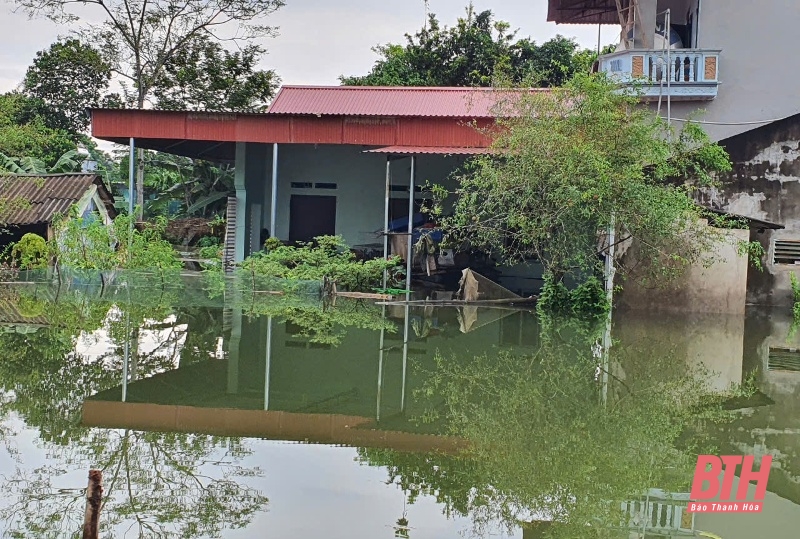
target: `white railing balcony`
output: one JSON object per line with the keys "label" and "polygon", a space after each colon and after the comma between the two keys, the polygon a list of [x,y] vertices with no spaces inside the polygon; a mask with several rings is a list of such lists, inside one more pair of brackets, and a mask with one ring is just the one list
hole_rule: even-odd
{"label": "white railing balcony", "polygon": [[599,62],[599,70],[620,83],[640,87],[643,101],[654,101],[669,96],[674,101],[705,101],[714,99],[717,95],[720,82],[719,77],[719,50],[691,49],[651,50],[634,49],[621,51],[601,56]]}

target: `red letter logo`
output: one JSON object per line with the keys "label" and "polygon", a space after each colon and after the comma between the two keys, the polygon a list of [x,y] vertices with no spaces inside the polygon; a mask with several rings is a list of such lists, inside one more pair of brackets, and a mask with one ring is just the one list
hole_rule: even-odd
{"label": "red letter logo", "polygon": [[[690,497],[695,500],[711,499],[716,495],[720,488],[719,481],[719,475],[722,470],[722,461],[717,456],[711,455],[699,455],[696,466]],[[704,491],[703,487],[704,480],[709,482],[709,488]],[[710,464],[710,470],[705,470]]]}
{"label": "red letter logo", "polygon": [[754,456],[745,456],[740,476],[740,481],[737,496],[737,500],[745,500],[747,495],[749,484],[751,480],[756,480],[756,487],[755,500],[763,500],[765,496],[771,465],[772,459],[770,455],[764,455],[761,460],[760,468],[758,472],[753,471]]}

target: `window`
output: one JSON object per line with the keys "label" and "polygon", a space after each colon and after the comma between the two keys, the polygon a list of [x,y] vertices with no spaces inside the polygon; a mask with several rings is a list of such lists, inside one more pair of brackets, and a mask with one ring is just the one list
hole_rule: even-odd
{"label": "window", "polygon": [[768,368],[771,371],[779,371],[800,372],[800,351],[792,348],[774,347],[769,347]]}
{"label": "window", "polygon": [[778,264],[800,264],[800,240],[775,240],[773,252],[773,263]]}

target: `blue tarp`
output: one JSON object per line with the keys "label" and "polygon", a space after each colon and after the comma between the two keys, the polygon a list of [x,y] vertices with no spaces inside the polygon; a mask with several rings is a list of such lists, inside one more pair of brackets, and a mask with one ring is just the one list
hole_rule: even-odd
{"label": "blue tarp", "polygon": [[[402,217],[389,222],[387,230],[390,232],[407,232],[408,226],[408,217]],[[427,220],[425,216],[421,213],[415,213],[413,216],[412,227],[418,227],[424,224]]]}

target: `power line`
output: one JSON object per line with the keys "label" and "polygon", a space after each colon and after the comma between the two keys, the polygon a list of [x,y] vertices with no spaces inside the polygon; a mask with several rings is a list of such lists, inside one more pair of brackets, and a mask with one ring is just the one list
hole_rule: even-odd
{"label": "power line", "polygon": [[787,119],[788,116],[785,117],[755,121],[729,122],[723,122],[707,121],[673,117],[671,121],[688,122],[710,125],[735,126],[740,125],[758,125],[772,123]]}

